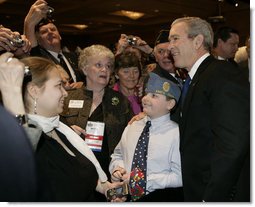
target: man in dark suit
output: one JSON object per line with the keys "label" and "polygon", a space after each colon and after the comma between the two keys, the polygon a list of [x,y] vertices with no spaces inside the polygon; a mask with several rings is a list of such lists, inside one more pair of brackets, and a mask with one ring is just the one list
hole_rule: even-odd
{"label": "man in dark suit", "polygon": [[226,60],[237,66],[237,64],[234,60],[235,55],[238,49],[239,41],[239,32],[235,29],[231,27],[225,26],[223,27],[221,27],[216,30],[214,34],[213,49],[213,53],[216,58],[220,60]]}
{"label": "man in dark suit", "polygon": [[[213,39],[213,32],[211,26],[205,21],[196,17],[186,17],[175,20],[172,24],[169,36],[170,43],[169,48],[173,56],[176,67],[185,68],[188,72],[191,81],[187,92],[181,107],[180,120],[179,124],[180,130],[180,147],[182,170],[184,194],[185,201],[212,201],[216,202],[233,200],[238,201],[250,201],[249,194],[249,177],[245,180],[242,175],[249,175],[250,139],[250,109],[249,82],[241,73],[239,69],[226,61],[221,61],[217,60],[209,53],[212,47]],[[246,190],[244,196],[244,192],[240,192],[242,188]],[[239,200],[235,195],[240,195]]]}
{"label": "man in dark suit", "polygon": [[25,19],[24,24],[24,32],[31,43],[32,47],[30,55],[44,57],[53,61],[57,64],[60,64],[63,68],[68,74],[70,78],[71,88],[80,88],[83,84],[85,78],[81,71],[78,70],[78,56],[74,53],[70,53],[62,51],[61,46],[61,37],[58,30],[56,26],[51,19],[47,18],[47,13],[48,5],[43,1],[37,0],[31,7]]}

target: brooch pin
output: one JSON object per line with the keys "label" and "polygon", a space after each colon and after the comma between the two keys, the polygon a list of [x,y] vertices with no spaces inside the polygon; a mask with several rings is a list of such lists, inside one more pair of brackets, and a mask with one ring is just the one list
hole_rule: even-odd
{"label": "brooch pin", "polygon": [[115,97],[113,97],[112,100],[112,105],[118,105],[119,103],[119,98]]}

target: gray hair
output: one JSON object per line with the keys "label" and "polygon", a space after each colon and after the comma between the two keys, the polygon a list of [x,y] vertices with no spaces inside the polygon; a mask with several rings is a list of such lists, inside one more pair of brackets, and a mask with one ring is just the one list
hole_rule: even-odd
{"label": "gray hair", "polygon": [[195,37],[200,34],[203,35],[204,39],[203,45],[206,50],[210,52],[212,48],[213,42],[213,31],[211,25],[206,21],[198,17],[182,17],[184,18],[179,18],[174,21],[171,25],[172,26],[177,23],[181,23],[182,22],[186,24],[188,28],[187,34],[188,32],[188,37],[191,38]]}
{"label": "gray hair", "polygon": [[89,62],[89,57],[94,57],[103,56],[109,58],[111,62],[113,68],[114,66],[114,60],[115,60],[113,52],[108,48],[102,45],[96,44],[97,45],[92,45],[83,49],[80,53],[79,58],[78,66],[80,70],[81,70],[87,66]]}

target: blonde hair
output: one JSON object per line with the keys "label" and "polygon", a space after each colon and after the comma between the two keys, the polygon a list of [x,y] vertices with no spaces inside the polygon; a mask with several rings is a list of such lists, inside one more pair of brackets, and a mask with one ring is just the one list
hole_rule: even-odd
{"label": "blonde hair", "polygon": [[39,87],[42,87],[49,77],[48,75],[51,70],[58,67],[53,61],[40,57],[27,57],[20,60],[22,62],[27,66],[28,66],[32,75],[32,81],[30,81]]}
{"label": "blonde hair", "polygon": [[49,78],[49,74],[52,70],[56,69],[61,66],[56,65],[53,61],[40,57],[27,57],[19,60],[24,63],[27,67],[28,66],[32,76],[32,79],[27,81],[26,82],[26,77],[24,78],[23,85],[23,94],[25,105],[26,110],[28,111],[29,105],[29,97],[27,91],[27,85],[30,83],[32,83],[40,88],[42,88]]}
{"label": "blonde hair", "polygon": [[108,48],[102,45],[96,44],[98,45],[93,45],[85,48],[80,52],[78,65],[80,70],[84,69],[88,64],[89,62],[88,58],[89,59],[91,57],[103,56],[109,58],[111,62],[113,68],[114,66],[114,55],[112,51]]}
{"label": "blonde hair", "polygon": [[68,80],[70,77],[68,73],[67,74],[66,70],[63,69],[60,65],[56,65],[56,67],[60,73],[61,78],[63,79],[64,78]]}

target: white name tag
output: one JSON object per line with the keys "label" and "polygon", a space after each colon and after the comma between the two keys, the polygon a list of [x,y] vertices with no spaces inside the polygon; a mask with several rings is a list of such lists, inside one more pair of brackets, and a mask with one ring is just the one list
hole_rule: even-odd
{"label": "white name tag", "polygon": [[68,108],[82,108],[84,103],[84,100],[70,100],[69,103]]}
{"label": "white name tag", "polygon": [[102,150],[103,139],[105,123],[101,122],[97,122],[89,121],[88,120],[86,128],[86,132],[85,141],[86,143],[92,151],[94,151],[101,152]]}

